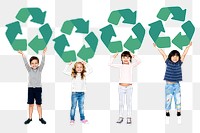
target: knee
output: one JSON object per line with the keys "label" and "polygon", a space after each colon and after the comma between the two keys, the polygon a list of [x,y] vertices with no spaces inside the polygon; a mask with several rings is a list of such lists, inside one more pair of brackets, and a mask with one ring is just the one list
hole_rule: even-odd
{"label": "knee", "polygon": [[34,104],[29,104],[29,107],[33,108],[34,106]]}
{"label": "knee", "polygon": [[76,105],[74,104],[72,104],[71,107],[71,109],[76,109]]}
{"label": "knee", "polygon": [[41,105],[37,104],[37,108],[41,108]]}

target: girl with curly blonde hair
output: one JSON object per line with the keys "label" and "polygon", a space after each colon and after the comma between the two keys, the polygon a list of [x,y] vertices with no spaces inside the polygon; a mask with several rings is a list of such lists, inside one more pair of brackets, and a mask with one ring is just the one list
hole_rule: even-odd
{"label": "girl with curly blonde hair", "polygon": [[70,123],[72,126],[75,122],[75,115],[77,103],[79,108],[80,118],[81,122],[85,124],[88,123],[88,120],[85,119],[84,110],[84,99],[86,88],[86,76],[90,74],[92,72],[92,68],[85,62],[76,62],[73,67],[72,63],[67,64],[63,72],[68,75],[72,77],[71,92],[72,90],[71,98],[71,102],[70,119]]}

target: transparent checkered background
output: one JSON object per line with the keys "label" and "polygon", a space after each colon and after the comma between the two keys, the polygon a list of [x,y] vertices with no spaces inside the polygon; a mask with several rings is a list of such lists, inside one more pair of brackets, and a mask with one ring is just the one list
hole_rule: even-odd
{"label": "transparent checkered background", "polygon": [[[16,0],[7,0],[0,3],[0,99],[0,132],[13,133],[13,132],[26,133],[44,132],[45,133],[94,133],[118,133],[122,132],[131,133],[145,133],[149,132],[162,133],[180,132],[185,133],[200,133],[200,80],[199,76],[200,72],[200,38],[200,15],[199,0],[193,0],[190,1],[186,0],[177,1],[171,0],[91,0],[74,0],[70,1],[58,0],[36,0],[32,1]],[[193,44],[183,64],[183,82],[181,82],[182,100],[182,124],[178,126],[173,102],[172,107],[171,120],[170,125],[165,125],[164,96],[164,89],[165,83],[163,80],[165,69],[165,64],[161,56],[158,52],[152,45],[152,41],[148,33],[149,28],[148,24],[157,20],[156,16],[160,8],[167,6],[179,6],[187,9],[186,20],[191,20],[195,26],[196,30],[193,39]],[[5,25],[15,21],[15,16],[21,7],[38,7],[47,12],[46,22],[51,25],[53,32],[48,48],[45,65],[42,73],[43,93],[43,118],[47,121],[47,125],[42,125],[38,120],[38,116],[36,107],[33,114],[33,121],[28,125],[22,124],[27,118],[28,114],[27,109],[27,72],[23,63],[22,58],[15,50],[14,52],[5,36],[6,29]],[[134,82],[133,89],[133,123],[130,127],[124,123],[120,125],[115,123],[118,117],[118,89],[119,70],[108,66],[111,54],[105,47],[100,39],[100,29],[108,24],[107,19],[112,10],[124,9],[122,8],[129,8],[133,10],[137,10],[137,22],[141,22],[146,30],[146,34],[143,45],[136,53],[142,62],[133,72],[133,78]],[[83,18],[90,21],[90,31],[93,31],[99,37],[99,42],[96,53],[93,59],[88,61],[93,68],[93,73],[87,79],[88,90],[86,94],[85,103],[85,116],[89,120],[89,124],[83,126],[79,121],[79,112],[76,113],[76,123],[73,127],[69,125],[69,112],[71,104],[70,97],[71,93],[70,88],[70,78],[62,73],[65,64],[57,54],[54,49],[54,44],[53,39],[61,34],[60,29],[64,21],[77,18]],[[38,32],[39,25],[29,22],[22,25],[23,35],[19,35],[18,38],[27,38],[29,42]],[[120,40],[125,41],[131,33],[131,25],[119,24],[119,26],[114,26],[117,37],[112,40]],[[77,52],[84,42],[85,35],[74,33],[68,37],[71,47],[65,50],[75,49]],[[181,30],[180,26],[180,22],[170,20],[165,23],[166,35],[173,37]],[[26,53],[28,58],[35,53],[29,47]],[[173,49],[178,49],[173,45],[170,49],[165,49],[167,54]],[[116,62],[120,63],[120,58],[118,57]],[[41,60],[41,52],[39,56]]]}

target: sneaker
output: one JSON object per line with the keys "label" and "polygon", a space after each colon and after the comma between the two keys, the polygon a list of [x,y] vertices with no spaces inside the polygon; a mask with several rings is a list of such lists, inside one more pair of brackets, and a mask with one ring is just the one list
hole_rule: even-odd
{"label": "sneaker", "polygon": [[74,125],[75,121],[74,120],[70,120],[70,125]]}
{"label": "sneaker", "polygon": [[181,124],[181,116],[178,116],[177,119],[177,123],[180,124]]}
{"label": "sneaker", "polygon": [[128,125],[132,124],[132,121],[130,117],[127,117],[127,123]]}
{"label": "sneaker", "polygon": [[38,120],[43,124],[46,124],[46,121],[42,118]]}
{"label": "sneaker", "polygon": [[28,124],[33,120],[29,118],[24,122],[24,124]]}
{"label": "sneaker", "polygon": [[82,120],[80,121],[84,124],[88,124],[88,120]]}
{"label": "sneaker", "polygon": [[121,124],[123,121],[123,117],[119,117],[118,121],[115,123]]}

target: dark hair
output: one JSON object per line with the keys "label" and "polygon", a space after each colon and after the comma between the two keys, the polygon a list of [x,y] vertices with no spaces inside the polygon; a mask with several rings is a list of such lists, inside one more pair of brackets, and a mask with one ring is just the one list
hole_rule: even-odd
{"label": "dark hair", "polygon": [[[121,60],[123,56],[124,57],[130,57],[130,62],[132,62],[132,57],[129,51],[124,51],[121,55]],[[123,62],[122,61],[122,63],[123,63]]]}
{"label": "dark hair", "polygon": [[30,65],[33,60],[37,60],[39,64],[39,60],[38,57],[34,56],[32,56],[29,61],[30,61]]}
{"label": "dark hair", "polygon": [[169,53],[168,58],[171,62],[171,57],[174,56],[178,56],[180,61],[181,57],[181,56],[179,52],[180,51],[174,50],[173,50]]}

